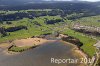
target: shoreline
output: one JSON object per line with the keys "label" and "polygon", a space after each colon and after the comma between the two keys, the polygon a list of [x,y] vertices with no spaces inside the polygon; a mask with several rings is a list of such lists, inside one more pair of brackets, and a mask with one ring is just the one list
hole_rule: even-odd
{"label": "shoreline", "polygon": [[[29,38],[25,39],[19,39],[15,40],[10,43],[5,43],[8,44],[10,45],[8,46],[15,45],[19,47],[29,46],[33,46],[33,47],[38,45],[42,45],[49,42],[50,42],[50,43],[58,40],[48,40],[44,38]],[[73,46],[74,48],[71,50],[74,51],[76,53],[80,54],[82,57],[87,58],[89,56],[81,50],[75,45],[71,43],[61,40],[62,41],[67,43],[65,44],[69,44]],[[4,53],[8,55],[13,55],[20,54],[22,52],[18,52],[8,51],[8,47],[7,46],[5,51],[4,49]],[[1,46],[3,44],[2,42]],[[25,51],[27,51],[26,49]],[[59,39],[59,41],[60,41],[60,40]],[[32,44],[32,42],[33,42],[33,43]],[[34,43],[36,44],[33,44]],[[31,49],[31,48],[30,47],[30,49]]]}
{"label": "shoreline", "polygon": [[[0,44],[0,48],[3,49],[2,51],[5,55],[16,55],[16,54],[20,54],[21,53],[24,52],[23,50],[22,52],[14,52],[14,51],[10,51],[8,50],[10,46],[10,47],[13,46],[13,45],[17,47],[22,47],[23,48],[24,47],[30,46],[31,48],[27,49],[25,51],[29,50],[33,48],[33,49],[36,48],[36,45],[37,47],[44,44],[49,43],[49,42],[51,43],[57,41],[57,40],[48,40],[44,38],[27,38],[27,39],[17,39],[17,40],[12,41],[11,43],[2,43]],[[14,44],[14,42],[17,44]],[[23,43],[21,44],[21,43]],[[6,46],[6,45],[8,45]],[[35,41],[35,42],[34,42]],[[32,42],[33,42],[33,43]],[[34,44],[35,43],[35,44]]]}
{"label": "shoreline", "polygon": [[[83,57],[83,58],[88,58],[88,55],[78,48],[76,45],[73,45],[74,44],[68,43],[68,44],[73,46],[73,49],[71,50],[76,53],[79,54],[81,57]],[[16,54],[19,54],[22,53],[22,52],[13,52],[13,51],[8,51],[8,50],[6,50],[4,52],[7,55],[16,55]],[[51,42],[49,41],[51,43],[57,40],[55,40]],[[30,50],[30,49],[34,49],[34,48],[31,48],[29,49]],[[43,44],[41,44],[42,46]],[[27,50],[24,50],[27,51]],[[67,44],[67,42],[66,43]],[[61,40],[62,41],[62,40]],[[65,42],[65,41],[64,41]],[[39,45],[40,46],[40,45]],[[37,46],[38,47],[38,46]],[[24,51],[23,52],[24,52]]]}
{"label": "shoreline", "polygon": [[19,39],[12,41],[12,43],[10,44],[15,45],[19,47],[32,46],[42,45],[43,44],[47,42],[52,42],[56,40],[48,40],[44,38],[28,38],[26,39]]}
{"label": "shoreline", "polygon": [[80,54],[82,57],[87,58],[88,58],[88,55],[85,53],[80,49],[78,48],[80,47],[76,47],[78,46],[73,44],[62,40],[62,41],[71,45],[74,47],[72,50],[73,51],[76,53]]}

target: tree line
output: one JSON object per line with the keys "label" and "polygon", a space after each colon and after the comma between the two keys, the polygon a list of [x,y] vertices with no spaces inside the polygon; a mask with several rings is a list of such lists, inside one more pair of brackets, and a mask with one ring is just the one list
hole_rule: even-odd
{"label": "tree line", "polygon": [[25,26],[19,25],[21,26],[10,27],[8,28],[0,27],[0,32],[2,35],[2,37],[9,35],[9,34],[6,33],[8,32],[12,32],[17,31],[23,29],[27,30],[27,27]]}
{"label": "tree line", "polygon": [[19,12],[12,14],[6,14],[8,15],[4,14],[0,15],[0,21],[10,21],[17,20],[25,18],[34,19],[36,17],[45,16],[49,15],[47,16],[53,16],[62,15],[62,11],[58,10],[53,10],[49,11],[31,11],[23,12]]}
{"label": "tree line", "polygon": [[61,22],[65,22],[64,21],[63,19],[53,19],[51,20],[46,20],[45,23],[48,24],[53,24]]}

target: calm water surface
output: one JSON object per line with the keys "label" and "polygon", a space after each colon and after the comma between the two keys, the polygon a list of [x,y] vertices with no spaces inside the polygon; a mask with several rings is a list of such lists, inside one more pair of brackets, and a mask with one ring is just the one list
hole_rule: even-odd
{"label": "calm water surface", "polygon": [[72,50],[73,48],[74,47],[61,41],[56,41],[52,43],[48,43],[38,47],[24,52],[17,55],[9,56],[3,54],[1,49],[0,52],[0,66],[84,66],[86,65],[74,64],[65,64],[67,63],[63,64],[57,64],[51,63],[51,58],[56,58],[60,59],[71,58],[75,59],[75,58],[79,59],[80,58],[78,54],[74,54]]}

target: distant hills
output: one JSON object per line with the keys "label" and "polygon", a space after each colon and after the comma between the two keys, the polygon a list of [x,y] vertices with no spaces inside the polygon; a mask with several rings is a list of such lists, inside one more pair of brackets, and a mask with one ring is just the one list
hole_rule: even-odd
{"label": "distant hills", "polygon": [[36,0],[0,0],[0,10],[20,10],[35,9],[62,9],[66,11],[68,11],[72,12],[70,11],[74,12],[72,11],[76,12],[80,11],[78,12],[83,12],[83,11],[87,13],[87,14],[90,13],[94,15],[95,14],[100,14],[100,2],[87,2],[83,1],[85,2],[81,1],[74,1],[76,0],[72,1],[67,1],[65,2],[61,1],[57,2],[59,1],[53,1],[55,0],[50,1]]}
{"label": "distant hills", "polygon": [[[5,6],[12,5],[20,5],[31,2],[37,2],[37,0],[0,0],[0,5],[7,5]],[[40,0],[40,1],[41,1],[42,0]]]}
{"label": "distant hills", "polygon": [[[26,4],[33,3],[49,3],[60,2],[62,1],[50,0],[0,0],[0,6],[13,6]],[[71,0],[71,2],[84,2],[86,1],[75,0]],[[67,1],[66,0],[66,2],[67,2]],[[99,4],[100,4],[100,3],[99,2]]]}

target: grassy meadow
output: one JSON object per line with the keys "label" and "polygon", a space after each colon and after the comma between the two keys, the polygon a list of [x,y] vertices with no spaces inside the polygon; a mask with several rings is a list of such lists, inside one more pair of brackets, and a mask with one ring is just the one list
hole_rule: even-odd
{"label": "grassy meadow", "polygon": [[[72,36],[80,40],[83,44],[83,46],[81,47],[84,51],[85,52],[90,56],[93,56],[95,52],[95,49],[97,49],[93,46],[96,42],[97,41],[89,36],[85,35],[82,33],[80,33],[70,29],[69,27],[73,24],[79,22],[77,23],[81,23],[83,25],[91,26],[95,26],[100,27],[100,16],[98,16],[84,17],[79,19],[73,20],[69,20],[66,18],[64,19],[60,16],[59,15],[57,16],[48,16],[36,17],[32,19],[26,18],[25,18],[18,20],[11,21],[10,20],[11,24],[6,24],[6,21],[4,21],[2,25],[0,22],[0,27],[8,28],[10,27],[21,26],[19,25],[27,26],[27,30],[24,29],[12,32],[8,32],[6,33],[10,35],[4,37],[3,38],[1,33],[0,35],[0,43],[3,42],[17,39],[28,38],[34,36],[38,36],[43,34],[52,33],[54,31],[58,31],[62,30],[63,32],[61,33],[68,34],[70,36]],[[48,20],[54,20],[56,19],[63,19],[63,20],[65,22],[61,22],[53,24],[46,24],[45,21]],[[10,11],[4,12],[6,11],[0,11],[0,13],[10,14],[18,12],[19,11]],[[20,49],[24,49],[25,48],[20,48],[14,47],[10,50],[15,49],[17,49],[18,52]],[[34,10],[27,10],[26,11],[22,10],[19,12],[23,12],[32,11]],[[50,11],[50,9],[46,9],[46,11]],[[39,10],[35,10],[36,11],[42,11],[38,9]],[[64,30],[62,29],[65,28]],[[37,25],[38,24],[40,25]],[[63,26],[64,25],[66,26]]]}

